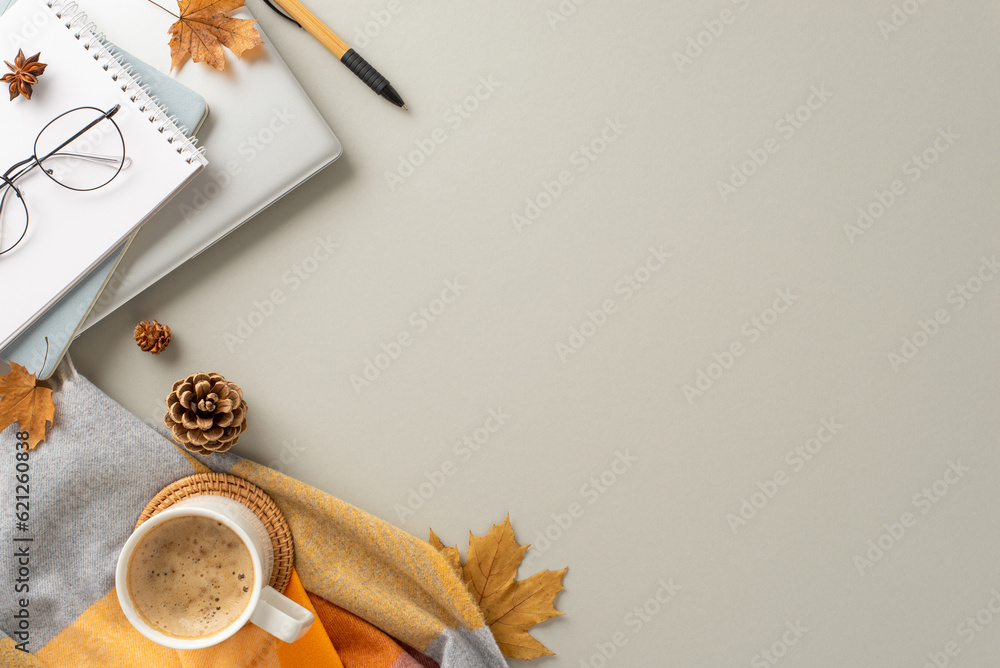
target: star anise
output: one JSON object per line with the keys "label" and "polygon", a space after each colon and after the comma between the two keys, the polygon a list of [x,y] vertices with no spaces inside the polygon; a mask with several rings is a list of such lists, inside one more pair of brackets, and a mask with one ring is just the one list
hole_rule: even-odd
{"label": "star anise", "polygon": [[31,100],[32,86],[38,83],[37,77],[43,74],[48,64],[39,62],[40,52],[29,58],[25,58],[23,51],[19,49],[19,52],[15,59],[14,64],[4,61],[12,72],[4,75],[0,80],[5,83],[9,83],[10,98],[11,102],[19,95],[23,95],[26,99]]}

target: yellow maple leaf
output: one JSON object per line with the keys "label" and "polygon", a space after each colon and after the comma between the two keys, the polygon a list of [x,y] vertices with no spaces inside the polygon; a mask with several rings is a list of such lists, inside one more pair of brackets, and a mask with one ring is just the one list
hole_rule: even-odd
{"label": "yellow maple leaf", "polygon": [[231,18],[225,14],[244,6],[244,0],[178,0],[179,12],[177,20],[168,31],[172,36],[170,42],[172,63],[171,70],[179,68],[189,54],[194,62],[205,62],[220,71],[225,70],[225,58],[223,46],[227,47],[239,58],[244,51],[264,43],[254,26],[255,20]]}
{"label": "yellow maple leaf", "polygon": [[529,546],[517,544],[508,516],[502,524],[493,526],[485,536],[479,538],[470,532],[468,559],[463,566],[456,546],[446,547],[432,530],[429,541],[459,572],[482,611],[501,651],[506,657],[529,660],[554,654],[527,632],[534,626],[553,617],[565,614],[555,609],[554,600],[557,594],[564,589],[562,581],[567,569],[540,572],[520,582],[516,578],[518,569]]}
{"label": "yellow maple leaf", "polygon": [[46,423],[51,424],[54,418],[54,404],[51,397],[53,390],[39,385],[34,374],[29,374],[24,366],[11,362],[11,372],[5,375],[0,375],[0,431],[18,421],[21,430],[29,433],[28,446],[31,450],[46,438]]}
{"label": "yellow maple leaf", "polygon": [[457,546],[446,547],[441,540],[431,528],[430,533],[430,541],[431,545],[440,551],[454,568],[461,574],[462,570],[461,558]]}

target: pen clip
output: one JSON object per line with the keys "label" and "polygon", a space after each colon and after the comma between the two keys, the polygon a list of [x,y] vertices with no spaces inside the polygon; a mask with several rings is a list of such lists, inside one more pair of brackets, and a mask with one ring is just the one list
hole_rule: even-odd
{"label": "pen clip", "polygon": [[297,26],[301,28],[302,27],[295,19],[288,15],[285,11],[281,9],[272,2],[272,0],[264,0],[265,4],[276,12],[283,17],[292,22]]}

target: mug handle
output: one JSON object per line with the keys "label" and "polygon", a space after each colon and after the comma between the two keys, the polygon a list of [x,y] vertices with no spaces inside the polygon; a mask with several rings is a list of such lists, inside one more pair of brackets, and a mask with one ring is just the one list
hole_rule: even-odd
{"label": "mug handle", "polygon": [[261,591],[258,603],[249,620],[270,634],[287,643],[292,643],[304,636],[311,626],[315,618],[312,612],[279,593],[273,587],[265,586]]}

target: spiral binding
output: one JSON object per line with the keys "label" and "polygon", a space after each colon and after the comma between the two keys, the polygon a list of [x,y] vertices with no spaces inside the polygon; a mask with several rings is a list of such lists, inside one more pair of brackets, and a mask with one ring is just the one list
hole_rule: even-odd
{"label": "spiral binding", "polygon": [[188,128],[180,125],[175,115],[168,116],[158,96],[152,95],[148,84],[142,84],[141,77],[135,74],[132,65],[126,62],[121,52],[113,52],[109,49],[105,36],[80,8],[74,0],[45,0],[46,5],[81,44],[84,48],[128,97],[138,110],[171,145],[178,144],[175,151],[191,164],[205,154],[205,146],[197,147],[197,137],[187,137]]}

